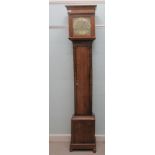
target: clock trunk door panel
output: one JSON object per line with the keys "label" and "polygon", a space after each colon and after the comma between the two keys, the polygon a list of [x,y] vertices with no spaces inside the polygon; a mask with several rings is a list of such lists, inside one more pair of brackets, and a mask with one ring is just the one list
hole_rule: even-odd
{"label": "clock trunk door panel", "polygon": [[90,47],[86,46],[78,46],[75,48],[74,55],[76,59],[75,60],[75,84],[76,90],[75,88],[76,94],[75,109],[75,113],[78,115],[88,115],[92,113],[91,104],[91,82],[91,65],[92,67],[91,60],[91,52]]}

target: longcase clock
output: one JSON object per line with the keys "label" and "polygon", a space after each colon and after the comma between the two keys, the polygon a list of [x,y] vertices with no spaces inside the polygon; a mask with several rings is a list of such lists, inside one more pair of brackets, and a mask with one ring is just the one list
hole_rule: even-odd
{"label": "longcase clock", "polygon": [[73,43],[74,70],[74,85],[75,103],[74,108],[75,106],[75,112],[72,118],[71,123],[71,138],[70,151],[77,150],[91,150],[96,153],[95,125],[95,116],[92,112],[92,43],[95,38],[95,12],[96,6],[94,5],[82,5],[84,6],[79,5],[75,6],[71,5],[72,6],[65,6],[67,7],[69,23],[69,38]]}

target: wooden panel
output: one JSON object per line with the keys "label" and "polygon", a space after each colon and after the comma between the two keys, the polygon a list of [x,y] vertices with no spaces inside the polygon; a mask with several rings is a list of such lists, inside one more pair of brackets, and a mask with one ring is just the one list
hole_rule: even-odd
{"label": "wooden panel", "polygon": [[74,65],[75,75],[75,97],[76,95],[75,104],[75,115],[87,115],[92,114],[92,101],[91,96],[92,92],[91,85],[91,78],[92,74],[91,72],[92,68],[91,55],[91,46],[90,46],[83,44],[83,46],[76,46],[74,52],[74,59],[75,67]]}
{"label": "wooden panel", "polygon": [[83,143],[83,144],[86,143],[95,143],[95,117],[93,116],[85,116],[87,117],[83,116],[79,117],[80,116],[74,116],[72,119],[72,143],[76,144]]}

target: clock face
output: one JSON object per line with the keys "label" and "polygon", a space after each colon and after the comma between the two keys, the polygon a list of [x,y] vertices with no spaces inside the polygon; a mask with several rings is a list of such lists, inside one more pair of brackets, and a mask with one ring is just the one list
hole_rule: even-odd
{"label": "clock face", "polygon": [[76,17],[74,18],[73,19],[73,31],[74,35],[82,36],[87,35],[91,35],[91,22],[89,17]]}

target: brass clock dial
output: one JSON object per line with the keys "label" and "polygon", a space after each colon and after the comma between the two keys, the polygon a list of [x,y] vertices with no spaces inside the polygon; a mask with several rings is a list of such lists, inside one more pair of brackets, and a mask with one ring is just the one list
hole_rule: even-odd
{"label": "brass clock dial", "polygon": [[85,35],[91,35],[91,22],[89,17],[76,17],[74,18],[73,19],[73,29],[74,35],[82,36]]}

